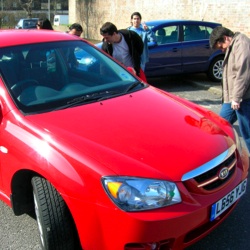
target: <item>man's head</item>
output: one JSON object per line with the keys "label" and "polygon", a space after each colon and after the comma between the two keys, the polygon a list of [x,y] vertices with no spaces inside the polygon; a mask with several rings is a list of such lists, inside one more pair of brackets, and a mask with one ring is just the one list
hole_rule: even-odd
{"label": "man's head", "polygon": [[109,43],[114,43],[118,41],[118,36],[117,38],[118,32],[117,28],[113,23],[109,22],[105,22],[107,23],[104,23],[100,29],[100,34],[103,36],[104,40],[108,42]]}
{"label": "man's head", "polygon": [[219,49],[223,51],[225,51],[229,46],[231,42],[233,35],[234,37],[234,32],[231,31],[231,30],[224,27],[219,26],[215,28],[214,28],[210,36],[210,47],[214,49]]}
{"label": "man's head", "polygon": [[132,26],[137,27],[137,28],[140,27],[141,21],[142,18],[140,13],[138,12],[134,12],[133,14],[132,12],[131,18],[131,22]]}
{"label": "man's head", "polygon": [[69,28],[69,32],[67,33],[78,36],[79,37],[80,37],[83,31],[83,29],[81,25],[77,23],[72,24]]}

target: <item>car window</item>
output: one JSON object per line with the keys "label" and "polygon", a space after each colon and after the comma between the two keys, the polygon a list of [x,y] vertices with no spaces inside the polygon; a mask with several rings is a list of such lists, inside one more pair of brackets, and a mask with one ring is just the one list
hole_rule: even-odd
{"label": "car window", "polygon": [[23,28],[25,29],[29,28],[33,28],[36,27],[37,20],[24,20],[23,23]]}
{"label": "car window", "polygon": [[206,26],[200,26],[201,31],[202,35],[202,37],[201,35],[202,39],[209,39],[209,37],[213,30],[213,28]]}
{"label": "car window", "polygon": [[[42,43],[34,45],[19,46],[14,48],[4,48],[0,49],[0,72],[9,91],[17,105],[23,112],[44,112],[47,110],[59,109],[65,106],[71,101],[83,96],[86,100],[91,97],[106,98],[112,97],[112,94],[118,95],[125,94],[125,90],[138,81],[133,74],[129,73],[121,66],[95,48],[82,41],[73,41],[69,42],[47,43]],[[137,86],[132,90],[137,90],[144,87],[142,84]]]}
{"label": "car window", "polygon": [[212,29],[211,27],[195,25],[185,25],[183,26],[184,34],[184,41],[192,41],[199,40],[208,39],[212,31]]}
{"label": "car window", "polygon": [[78,63],[77,67],[78,67],[79,70],[88,71],[91,66],[97,62],[97,59],[87,52],[81,48],[80,47],[76,47],[74,50],[74,55]]}
{"label": "car window", "polygon": [[178,40],[178,26],[174,26],[176,25],[172,26],[162,27],[161,28],[155,31],[156,40],[158,45],[166,44],[171,43],[177,42]]}

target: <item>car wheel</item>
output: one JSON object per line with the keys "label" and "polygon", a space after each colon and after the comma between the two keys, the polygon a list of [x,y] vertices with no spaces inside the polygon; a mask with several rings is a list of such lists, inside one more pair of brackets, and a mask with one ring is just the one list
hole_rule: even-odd
{"label": "car wheel", "polygon": [[222,80],[223,66],[223,64],[224,56],[220,56],[216,58],[215,58],[210,65],[208,73],[208,77],[213,81],[214,81],[218,82]]}
{"label": "car wheel", "polygon": [[60,195],[52,185],[48,181],[43,178],[39,177],[33,177],[32,180],[33,191],[35,210],[37,221],[40,237],[42,249],[51,250],[57,250],[55,249],[66,250],[79,249],[79,241],[76,232],[74,223],[68,208],[66,204]]}

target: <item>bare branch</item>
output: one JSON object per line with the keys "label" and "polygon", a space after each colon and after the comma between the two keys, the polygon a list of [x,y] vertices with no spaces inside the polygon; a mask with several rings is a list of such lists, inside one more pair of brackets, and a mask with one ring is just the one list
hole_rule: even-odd
{"label": "bare branch", "polygon": [[19,0],[19,3],[21,7],[22,7],[24,11],[26,11],[28,19],[29,18],[33,17],[32,16],[32,5],[34,0]]}

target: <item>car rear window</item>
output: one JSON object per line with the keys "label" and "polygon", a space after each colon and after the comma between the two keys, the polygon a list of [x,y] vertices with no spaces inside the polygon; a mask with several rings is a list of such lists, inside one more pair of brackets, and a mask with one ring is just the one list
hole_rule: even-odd
{"label": "car rear window", "polygon": [[38,20],[24,20],[23,23],[23,28],[25,29],[29,28],[33,28],[36,27],[37,21]]}
{"label": "car rear window", "polygon": [[184,41],[191,41],[198,40],[209,39],[209,37],[213,29],[210,27],[206,26],[192,25],[188,24],[183,26],[184,34]]}

